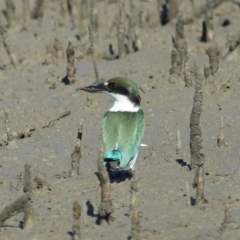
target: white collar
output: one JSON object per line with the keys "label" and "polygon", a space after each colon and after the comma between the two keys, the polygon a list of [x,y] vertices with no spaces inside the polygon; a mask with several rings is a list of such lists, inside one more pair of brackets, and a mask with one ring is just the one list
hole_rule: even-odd
{"label": "white collar", "polygon": [[140,108],[141,107],[137,105],[129,100],[127,96],[121,95],[122,94],[109,93],[114,99],[114,104],[109,110],[109,111],[114,112],[119,112],[117,111],[124,112],[135,112],[139,111]]}

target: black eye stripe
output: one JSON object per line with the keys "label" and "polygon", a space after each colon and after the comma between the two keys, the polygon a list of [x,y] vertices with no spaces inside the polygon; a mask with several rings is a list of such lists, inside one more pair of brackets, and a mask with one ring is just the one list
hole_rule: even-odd
{"label": "black eye stripe", "polygon": [[140,105],[141,100],[140,96],[136,96],[130,92],[129,91],[129,90],[125,88],[120,86],[114,82],[109,82],[107,86],[108,86],[109,90],[108,92],[113,93],[120,94],[128,97],[129,101],[130,100],[137,105]]}
{"label": "black eye stripe", "polygon": [[116,88],[116,84],[115,83],[112,83],[108,84],[108,87],[111,89],[115,89]]}

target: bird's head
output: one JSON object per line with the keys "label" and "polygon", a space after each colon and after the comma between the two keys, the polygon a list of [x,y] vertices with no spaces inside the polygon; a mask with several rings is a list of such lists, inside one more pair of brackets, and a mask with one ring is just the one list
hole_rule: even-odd
{"label": "bird's head", "polygon": [[87,87],[81,88],[81,90],[82,90],[95,93],[98,92],[104,92],[110,94],[117,102],[121,99],[127,98],[129,101],[138,106],[140,105],[141,100],[138,87],[136,83],[135,83],[131,80],[127,78],[121,77],[118,77],[110,79],[108,81],[100,83],[101,84],[95,85],[91,85]]}

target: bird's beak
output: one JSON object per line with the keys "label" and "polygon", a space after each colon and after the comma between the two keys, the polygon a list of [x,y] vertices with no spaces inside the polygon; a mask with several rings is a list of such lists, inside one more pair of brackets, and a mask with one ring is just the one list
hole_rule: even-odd
{"label": "bird's beak", "polygon": [[87,87],[80,88],[80,90],[81,90],[89,92],[107,92],[108,90],[107,86],[103,83],[101,83],[97,85],[91,85]]}

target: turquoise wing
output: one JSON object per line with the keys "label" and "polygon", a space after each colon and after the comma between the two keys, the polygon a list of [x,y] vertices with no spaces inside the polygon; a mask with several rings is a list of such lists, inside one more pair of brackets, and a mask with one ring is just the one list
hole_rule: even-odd
{"label": "turquoise wing", "polygon": [[127,167],[131,159],[137,154],[139,146],[144,135],[145,124],[144,115],[143,111],[141,109],[137,112],[107,112],[104,117],[102,125],[104,146],[105,148],[105,158],[110,158],[114,160],[120,160],[120,166],[123,168]]}

